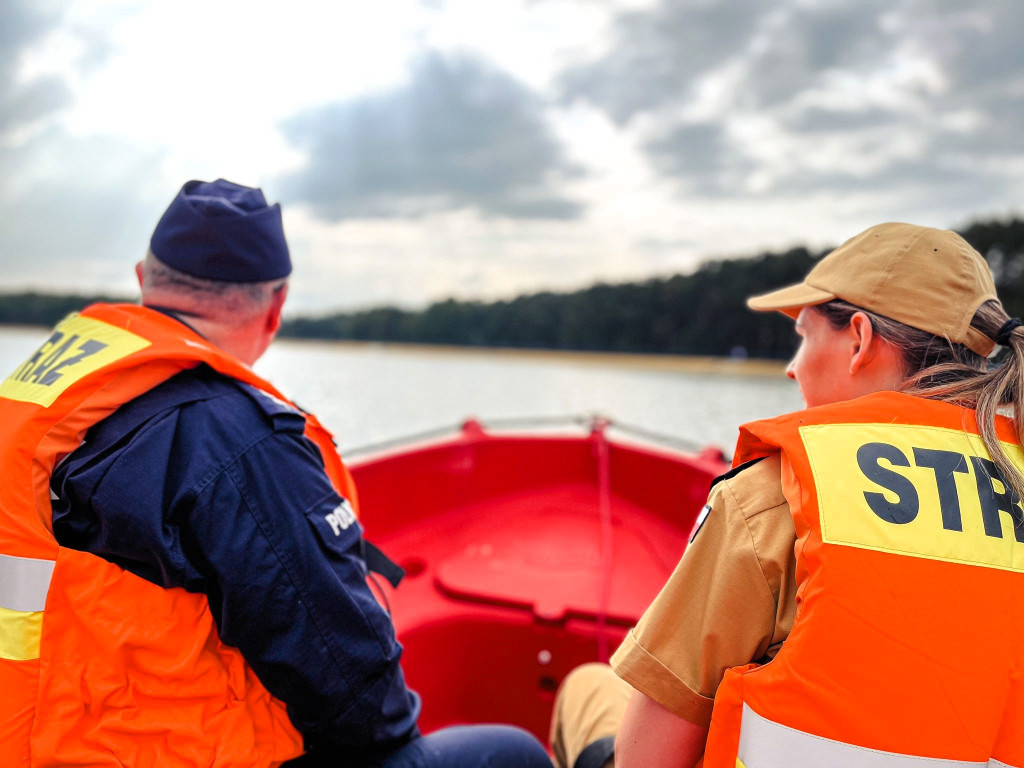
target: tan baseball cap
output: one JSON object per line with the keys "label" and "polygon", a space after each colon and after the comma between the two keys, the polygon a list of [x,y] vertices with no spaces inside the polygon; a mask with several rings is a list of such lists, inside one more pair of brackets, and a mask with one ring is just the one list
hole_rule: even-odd
{"label": "tan baseball cap", "polygon": [[756,311],[780,311],[794,318],[803,307],[840,299],[902,323],[964,345],[981,355],[988,355],[996,343],[969,324],[980,304],[998,298],[991,272],[984,258],[955,232],[900,223],[883,223],[858,234],[824,257],[808,274],[803,282],[748,299],[747,306]]}

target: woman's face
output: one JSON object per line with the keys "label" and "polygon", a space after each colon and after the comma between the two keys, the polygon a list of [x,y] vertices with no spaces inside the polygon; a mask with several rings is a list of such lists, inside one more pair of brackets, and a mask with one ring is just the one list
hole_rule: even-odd
{"label": "woman's face", "polygon": [[836,330],[821,313],[810,307],[804,307],[796,320],[795,329],[800,339],[799,347],[786,370],[787,376],[797,382],[806,406],[811,407],[833,403],[859,396],[863,392],[854,392],[850,364],[849,335],[842,330]]}

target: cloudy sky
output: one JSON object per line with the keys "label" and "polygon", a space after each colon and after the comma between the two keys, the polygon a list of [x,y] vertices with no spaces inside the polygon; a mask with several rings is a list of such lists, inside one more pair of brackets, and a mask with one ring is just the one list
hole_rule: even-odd
{"label": "cloudy sky", "polygon": [[831,245],[882,219],[955,227],[978,217],[1020,214],[1024,180],[1024,64],[1019,3],[1009,0],[350,0],[70,0],[1,0],[0,5],[0,291],[27,287],[132,292],[132,264],[144,252],[154,221],[185,180],[222,177],[257,186],[283,205],[295,265],[291,313],[392,304],[415,307],[447,296],[489,298],[687,271],[705,257],[739,255],[796,244]]}

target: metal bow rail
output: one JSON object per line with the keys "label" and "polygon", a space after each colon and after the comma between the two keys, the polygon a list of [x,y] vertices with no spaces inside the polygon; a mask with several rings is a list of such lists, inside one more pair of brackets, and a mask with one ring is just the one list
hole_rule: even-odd
{"label": "metal bow rail", "polygon": [[590,432],[611,430],[656,445],[695,454],[707,447],[696,442],[629,424],[599,414],[583,415],[520,417],[508,417],[480,420],[471,418],[459,424],[443,426],[373,443],[342,449],[340,454],[347,460],[356,457],[384,453],[397,448],[429,442],[466,431],[471,424],[488,431],[494,432],[542,429],[577,428]]}

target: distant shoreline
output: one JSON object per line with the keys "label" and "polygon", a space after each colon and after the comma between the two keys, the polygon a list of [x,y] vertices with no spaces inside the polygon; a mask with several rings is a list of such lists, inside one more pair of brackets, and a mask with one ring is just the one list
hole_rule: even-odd
{"label": "distant shoreline", "polygon": [[[626,369],[720,375],[763,377],[781,377],[785,375],[785,361],[758,359],[744,359],[704,356],[668,355],[641,353],[585,351],[573,350],[418,344],[405,342],[314,339],[287,337],[278,339],[274,344],[324,345],[366,351],[381,349],[401,354],[442,357],[498,357],[510,360],[557,361],[597,367],[614,367]],[[49,327],[40,325],[0,324],[0,331],[48,331]]]}
{"label": "distant shoreline", "polygon": [[40,324],[1,323],[0,324],[0,331],[9,330],[13,331],[18,330],[40,330],[44,331],[49,330],[53,327],[51,326]]}
{"label": "distant shoreline", "polygon": [[276,343],[315,345],[344,346],[355,350],[370,351],[377,349],[412,355],[446,357],[501,357],[506,359],[559,361],[598,367],[616,367],[643,370],[725,375],[776,377],[784,377],[786,362],[777,360],[757,359],[741,359],[721,357],[568,350],[420,344],[397,342],[289,338],[279,339]]}

